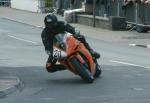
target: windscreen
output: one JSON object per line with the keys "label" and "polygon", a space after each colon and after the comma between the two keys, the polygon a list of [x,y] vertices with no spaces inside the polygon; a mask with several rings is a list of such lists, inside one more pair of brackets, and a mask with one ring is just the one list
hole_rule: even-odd
{"label": "windscreen", "polygon": [[65,33],[60,33],[56,35],[55,36],[53,42],[55,46],[64,50],[66,49],[65,43],[65,39],[66,33],[64,32]]}

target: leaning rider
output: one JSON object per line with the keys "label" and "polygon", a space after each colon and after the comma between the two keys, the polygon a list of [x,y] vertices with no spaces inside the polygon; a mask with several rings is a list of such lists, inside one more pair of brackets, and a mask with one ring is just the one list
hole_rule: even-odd
{"label": "leaning rider", "polygon": [[62,21],[58,21],[57,17],[53,14],[49,14],[45,17],[44,21],[45,25],[45,27],[42,32],[41,36],[43,43],[45,47],[45,50],[49,56],[46,64],[46,68],[48,72],[55,72],[59,70],[63,70],[66,69],[63,65],[59,64],[56,65],[56,61],[58,61],[53,58],[53,39],[56,34],[66,31],[72,34],[73,34],[73,36],[84,44],[87,49],[88,49],[92,56],[94,61],[96,64],[97,66],[98,64],[96,59],[100,58],[100,54],[96,52],[92,49],[91,49],[89,45],[86,41],[84,36],[79,33],[76,32],[75,28],[68,24]]}

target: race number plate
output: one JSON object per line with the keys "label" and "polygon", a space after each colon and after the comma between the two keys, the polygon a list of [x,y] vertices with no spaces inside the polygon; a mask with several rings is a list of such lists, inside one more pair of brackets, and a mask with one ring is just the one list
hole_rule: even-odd
{"label": "race number plate", "polygon": [[53,57],[56,58],[60,58],[61,56],[61,51],[56,49],[54,49],[53,52]]}

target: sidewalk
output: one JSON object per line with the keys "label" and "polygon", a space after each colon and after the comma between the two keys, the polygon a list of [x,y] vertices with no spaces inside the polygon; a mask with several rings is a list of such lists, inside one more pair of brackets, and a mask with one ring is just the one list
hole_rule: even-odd
{"label": "sidewalk", "polygon": [[[90,26],[82,25],[73,23],[70,25],[72,25],[80,29],[81,33],[88,37],[97,39],[109,42],[119,43],[127,45],[130,44],[145,45],[149,45],[150,43],[150,33],[138,33],[135,31],[114,31],[98,28],[94,28]],[[16,9],[0,7],[0,18],[3,18],[19,22],[27,24],[38,27],[44,27],[44,17],[48,14],[34,13],[26,11],[16,10]],[[58,16],[59,20],[64,20],[64,18],[60,16]]]}
{"label": "sidewalk", "polygon": [[[89,26],[77,24],[70,24],[80,29],[81,33],[81,34],[85,34],[85,36],[96,39],[108,42],[121,44],[126,45],[132,44],[132,46],[134,46],[138,45],[142,47],[147,47],[147,44],[149,47],[150,41],[150,33],[138,33],[134,31],[114,31],[98,28],[94,28]],[[44,27],[44,16],[45,18],[46,14],[35,13],[24,11],[9,8],[1,7],[0,8],[0,18],[11,20],[18,22],[23,23],[34,26],[39,27]],[[2,75],[0,75],[0,98],[13,91],[20,85],[20,81],[19,78],[15,77],[10,77]],[[59,16],[58,15],[59,20],[64,20],[63,17]]]}
{"label": "sidewalk", "polygon": [[[89,26],[77,24],[72,24],[74,23],[70,24],[80,29],[81,33],[88,37],[97,39],[109,42],[112,42],[124,44],[126,45],[131,44],[144,45],[143,47],[150,44],[150,33],[138,33],[135,31],[114,31],[98,28],[94,28]],[[44,27],[44,17],[48,14],[34,13],[26,11],[16,10],[16,9],[0,7],[0,18],[3,18],[16,21],[19,22],[31,25],[38,27]],[[64,20],[63,17],[59,16],[58,15],[59,20]]]}
{"label": "sidewalk", "polygon": [[0,70],[0,98],[2,98],[6,96],[6,95],[11,93],[15,91],[22,85],[20,80],[18,79],[20,78],[9,76],[7,76],[9,75],[4,73],[2,74]]}

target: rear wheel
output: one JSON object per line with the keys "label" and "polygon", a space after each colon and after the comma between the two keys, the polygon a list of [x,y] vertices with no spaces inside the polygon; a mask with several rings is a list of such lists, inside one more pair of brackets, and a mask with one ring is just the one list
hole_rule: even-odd
{"label": "rear wheel", "polygon": [[94,78],[92,74],[89,70],[87,66],[84,64],[82,64],[79,62],[80,61],[75,58],[71,58],[70,61],[77,71],[83,80],[89,83],[92,83],[94,80]]}

